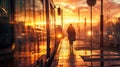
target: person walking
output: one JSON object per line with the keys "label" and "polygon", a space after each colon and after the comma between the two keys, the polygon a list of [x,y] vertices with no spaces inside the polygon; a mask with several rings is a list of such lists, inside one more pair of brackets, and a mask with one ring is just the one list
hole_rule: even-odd
{"label": "person walking", "polygon": [[74,42],[76,38],[76,34],[75,29],[72,25],[73,24],[70,24],[67,29],[68,38],[70,46],[70,52],[74,53],[73,52],[73,40]]}

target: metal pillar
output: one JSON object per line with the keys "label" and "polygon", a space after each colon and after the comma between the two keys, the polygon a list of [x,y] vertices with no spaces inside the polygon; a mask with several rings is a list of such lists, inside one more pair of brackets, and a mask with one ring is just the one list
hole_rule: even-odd
{"label": "metal pillar", "polygon": [[[80,23],[80,8],[78,8],[78,19],[79,25]],[[80,40],[80,33],[81,29],[80,31],[80,24],[79,26],[79,32],[78,30],[79,34],[78,38],[79,37],[78,39]]]}
{"label": "metal pillar", "polygon": [[100,22],[100,44],[101,52],[100,50],[101,56],[101,61],[102,59],[101,63],[101,67],[104,67],[104,63],[103,58],[104,60],[103,52],[104,54],[103,49],[104,48],[103,41],[103,27],[104,29],[103,22],[103,0],[101,0],[101,9]]}
{"label": "metal pillar", "polygon": [[[91,59],[92,57],[92,33],[93,35],[92,30],[92,6],[90,6],[90,19],[91,25],[90,23],[91,29],[90,27],[91,31],[91,40],[90,44],[91,48]],[[93,65],[91,60],[91,67]]]}
{"label": "metal pillar", "polygon": [[49,0],[46,0],[46,27],[47,31],[46,29],[47,35],[47,58],[51,57],[50,56],[50,27],[49,14],[49,10],[50,6],[48,5],[50,4]]}
{"label": "metal pillar", "polygon": [[[84,18],[85,23],[84,24],[84,29],[85,33],[84,31],[85,35],[85,39],[84,37],[85,41],[85,45],[86,43],[86,18]],[[87,50],[85,50],[85,55],[87,55]],[[86,45],[85,47],[87,47]]]}

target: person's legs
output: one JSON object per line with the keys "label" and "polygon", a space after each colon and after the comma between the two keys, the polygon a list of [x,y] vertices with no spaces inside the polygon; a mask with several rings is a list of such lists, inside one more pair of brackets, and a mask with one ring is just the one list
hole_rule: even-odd
{"label": "person's legs", "polygon": [[73,53],[73,41],[70,41],[70,52]]}
{"label": "person's legs", "polygon": [[71,48],[73,54],[73,40],[72,43]]}
{"label": "person's legs", "polygon": [[71,48],[72,54],[73,52],[73,45],[72,43]]}

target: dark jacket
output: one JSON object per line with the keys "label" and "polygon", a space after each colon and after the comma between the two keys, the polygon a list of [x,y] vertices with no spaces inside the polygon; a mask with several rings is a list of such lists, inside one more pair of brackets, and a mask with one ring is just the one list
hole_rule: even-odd
{"label": "dark jacket", "polygon": [[67,30],[68,35],[68,39],[71,41],[75,41],[76,33],[74,27],[71,25],[70,25]]}

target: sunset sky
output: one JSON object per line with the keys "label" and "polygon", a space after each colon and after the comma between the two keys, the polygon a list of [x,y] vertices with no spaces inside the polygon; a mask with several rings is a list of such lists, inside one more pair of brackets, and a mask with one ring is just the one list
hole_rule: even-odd
{"label": "sunset sky", "polygon": [[[55,4],[57,7],[61,7],[62,8],[64,12],[63,11],[64,22],[67,22],[65,23],[70,22],[78,22],[78,7],[80,10],[80,22],[84,22],[84,18],[86,18],[88,23],[89,21],[90,23],[90,7],[87,5],[86,0],[54,0]],[[104,19],[105,21],[112,20],[116,17],[120,17],[120,0],[103,0],[104,2]],[[100,0],[97,0],[96,4],[95,5],[94,7],[93,5],[93,16],[92,14],[93,18],[93,23],[96,23],[100,21]]]}
{"label": "sunset sky", "polygon": [[[63,9],[63,20],[64,24],[73,23],[82,23],[85,21],[85,17],[86,18],[86,22],[89,23],[90,23],[90,7],[87,5],[86,0],[53,0],[54,4],[54,6],[55,4],[57,8],[59,7]],[[116,20],[116,17],[120,17],[120,0],[103,0],[104,4],[104,20],[105,22],[112,21]],[[101,5],[100,1],[102,0],[96,0],[96,3],[94,7],[93,5],[92,14],[93,12],[92,17],[93,25],[95,25],[99,23],[100,21],[100,3]],[[41,4],[40,0],[35,0],[35,10],[39,10],[38,11],[43,9],[42,6],[42,2]],[[61,24],[61,16],[56,16],[56,24]],[[31,3],[30,5],[29,2],[27,2],[28,4],[25,5],[28,6],[25,8],[29,10],[27,11],[31,11],[28,9],[34,9],[31,7],[29,7],[33,5]],[[78,17],[78,8],[79,10],[80,15],[79,19],[80,17],[80,22],[79,22]],[[21,16],[22,15],[24,15],[24,11],[23,13],[20,13],[20,18],[21,17],[23,17],[24,20],[24,16]],[[33,15],[28,12],[29,13],[28,18],[30,15]],[[25,1],[29,1],[31,0],[27,0]],[[28,22],[31,20],[27,19],[29,20]],[[36,14],[39,15],[41,14]],[[17,6],[19,6],[18,4]],[[40,20],[39,18],[38,20]],[[18,13],[18,10],[17,11]]]}

